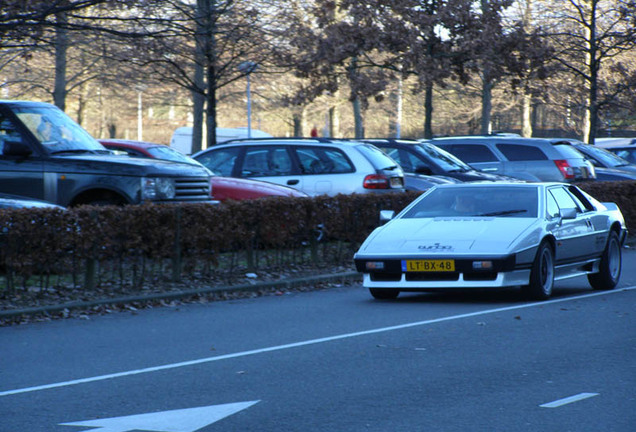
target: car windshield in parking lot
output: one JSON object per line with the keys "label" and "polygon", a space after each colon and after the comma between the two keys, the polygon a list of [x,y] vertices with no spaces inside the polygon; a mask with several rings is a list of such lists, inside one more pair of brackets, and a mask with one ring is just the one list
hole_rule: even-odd
{"label": "car windshield in parking lot", "polygon": [[426,194],[415,206],[406,211],[402,217],[407,219],[416,218],[451,217],[510,217],[537,218],[538,194],[536,187],[519,186],[515,187],[508,186],[502,187],[480,186],[478,187],[439,187]]}
{"label": "car windshield in parking lot", "polygon": [[74,152],[86,151],[87,152],[96,152],[110,153],[103,146],[62,111],[51,107],[39,106],[20,106],[14,108],[14,112],[18,118],[22,121],[43,146],[53,153]]}
{"label": "car windshield in parking lot", "polygon": [[428,157],[436,162],[444,171],[451,172],[472,170],[472,168],[464,162],[455,156],[445,150],[433,145],[425,143],[414,144],[416,151]]}
{"label": "car windshield in parking lot", "polygon": [[604,166],[609,167],[619,167],[629,165],[629,162],[617,155],[603,148],[594,147],[594,146],[586,144],[582,144],[576,147],[587,153],[592,157],[600,161]]}

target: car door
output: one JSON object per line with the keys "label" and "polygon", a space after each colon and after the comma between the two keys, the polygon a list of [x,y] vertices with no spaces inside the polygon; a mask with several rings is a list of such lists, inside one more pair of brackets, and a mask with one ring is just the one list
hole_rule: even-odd
{"label": "car door", "polygon": [[238,177],[254,179],[278,184],[294,188],[301,191],[305,192],[303,177],[293,160],[288,145],[260,145],[246,146],[245,150],[239,169],[235,173]]}
{"label": "car door", "polygon": [[44,162],[41,156],[34,153],[30,155],[8,155],[9,147],[16,143],[31,146],[25,132],[16,119],[7,112],[0,111],[0,192],[24,196],[39,199],[51,198],[45,196],[44,179]]}
{"label": "car door", "polygon": [[297,159],[302,175],[304,188],[304,192],[310,195],[322,195],[350,194],[356,192],[362,187],[364,174],[356,171],[356,166],[343,150],[336,147],[322,145],[320,146],[294,146],[293,151]]}
{"label": "car door", "polygon": [[555,251],[557,264],[561,264],[581,260],[595,255],[596,248],[595,244],[595,235],[590,218],[590,213],[585,210],[577,199],[562,186],[556,186],[548,189],[548,199],[551,197],[556,203],[562,215],[567,212],[574,210],[574,218],[568,218],[562,217],[553,232],[557,241],[557,250]]}

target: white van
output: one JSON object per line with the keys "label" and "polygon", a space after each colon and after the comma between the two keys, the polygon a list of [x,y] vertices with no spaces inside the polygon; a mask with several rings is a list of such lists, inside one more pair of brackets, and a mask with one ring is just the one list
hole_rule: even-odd
{"label": "white van", "polygon": [[[173,134],[169,146],[186,155],[192,155],[192,127],[178,127]],[[234,139],[248,138],[248,129],[245,127],[241,127],[237,128],[216,128],[217,143],[222,143]],[[272,137],[272,135],[257,129],[251,129],[251,138],[265,138]]]}

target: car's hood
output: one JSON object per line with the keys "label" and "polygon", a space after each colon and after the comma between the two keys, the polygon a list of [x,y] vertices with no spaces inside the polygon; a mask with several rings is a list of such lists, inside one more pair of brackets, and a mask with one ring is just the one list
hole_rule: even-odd
{"label": "car's hood", "polygon": [[154,159],[112,155],[62,155],[58,156],[52,156],[49,161],[68,171],[73,171],[83,173],[98,173],[107,172],[112,174],[115,173],[123,175],[172,176],[199,176],[206,177],[210,175],[209,170],[203,167],[190,164]]}
{"label": "car's hood", "polygon": [[596,167],[595,169],[598,180],[632,180],[636,179],[636,165],[634,170],[622,169],[623,167],[610,168],[600,167]]}
{"label": "car's hood", "polygon": [[497,255],[509,253],[519,241],[534,232],[538,222],[535,218],[491,217],[482,218],[476,217],[450,217],[444,218],[410,219],[396,219],[375,230],[364,243],[358,252],[364,255],[387,255],[398,254],[402,255],[433,254],[488,254]]}
{"label": "car's hood", "polygon": [[231,199],[239,200],[242,199],[249,199],[270,196],[308,197],[308,195],[301,191],[288,187],[268,182],[238,178],[218,176],[212,176],[212,182],[213,194],[215,198],[220,200]]}

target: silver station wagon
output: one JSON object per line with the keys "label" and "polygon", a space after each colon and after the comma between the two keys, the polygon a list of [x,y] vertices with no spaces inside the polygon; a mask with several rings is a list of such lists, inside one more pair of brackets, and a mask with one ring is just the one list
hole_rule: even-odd
{"label": "silver station wagon", "polygon": [[482,171],[509,176],[528,181],[542,181],[575,182],[587,180],[594,180],[596,176],[593,164],[589,161],[566,139],[554,139],[526,138],[514,136],[494,136],[487,136],[435,138],[431,142],[451,153],[474,168]]}
{"label": "silver station wagon", "polygon": [[400,166],[382,151],[370,144],[354,141],[319,138],[313,139],[270,138],[238,140],[212,147],[191,156],[196,160],[215,173],[224,176],[255,179],[279,184],[297,189],[309,195],[330,195],[360,193],[379,193],[395,191],[404,191],[404,175]]}

